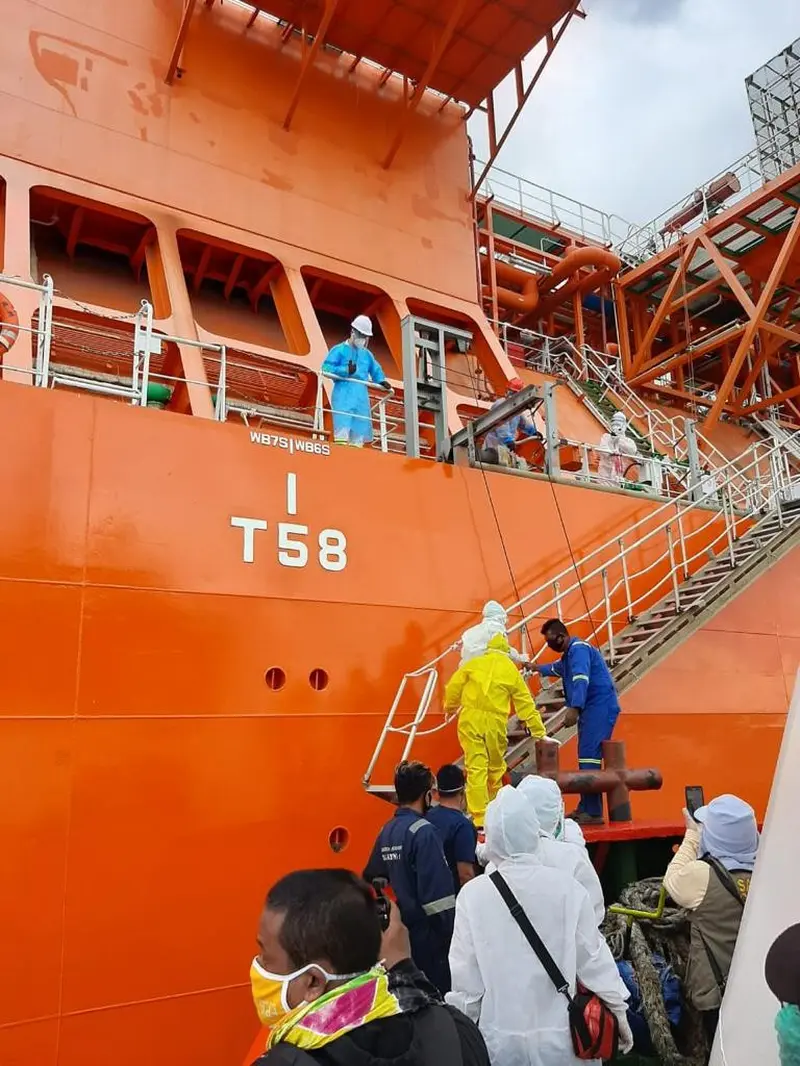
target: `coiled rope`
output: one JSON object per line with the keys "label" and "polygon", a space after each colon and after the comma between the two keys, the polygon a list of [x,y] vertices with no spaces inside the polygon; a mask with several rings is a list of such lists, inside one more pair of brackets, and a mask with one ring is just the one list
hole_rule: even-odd
{"label": "coiled rope", "polygon": [[[682,1049],[677,1044],[668,1019],[663,999],[661,981],[651,957],[655,953],[660,954],[672,968],[684,988],[689,952],[690,929],[687,912],[668,901],[660,919],[630,919],[624,915],[607,913],[602,929],[615,960],[627,959],[633,968],[639,987],[643,1011],[658,1059],[665,1066],[703,1066],[707,1062],[708,1050],[701,1019],[697,1011],[684,998],[679,1037]],[[620,893],[619,904],[627,909],[654,912],[657,908],[662,882],[661,878],[650,878],[630,884]]]}

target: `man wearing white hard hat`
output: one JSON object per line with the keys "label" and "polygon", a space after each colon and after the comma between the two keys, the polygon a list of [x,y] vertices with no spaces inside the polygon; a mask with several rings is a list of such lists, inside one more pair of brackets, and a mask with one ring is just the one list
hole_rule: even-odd
{"label": "man wearing white hard hat", "polygon": [[335,346],[329,351],[321,369],[324,375],[333,379],[332,408],[335,443],[361,447],[372,440],[373,433],[368,386],[370,381],[387,391],[391,391],[383,370],[368,348],[369,342],[373,335],[371,319],[365,315],[358,315],[352,320],[349,339]]}

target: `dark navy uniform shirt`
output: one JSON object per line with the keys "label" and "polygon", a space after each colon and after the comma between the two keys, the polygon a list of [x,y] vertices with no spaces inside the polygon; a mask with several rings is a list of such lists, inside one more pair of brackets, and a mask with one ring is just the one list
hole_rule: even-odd
{"label": "dark navy uniform shirt", "polygon": [[437,829],[427,819],[408,807],[399,807],[394,816],[380,831],[364,874],[365,879],[385,878],[389,883],[397,901],[403,923],[409,928],[430,922],[447,940],[451,936],[454,918],[455,896],[452,875],[444,854],[443,845]]}
{"label": "dark navy uniform shirt", "polygon": [[477,832],[471,820],[461,811],[440,805],[431,808],[426,816],[439,832],[443,845],[444,854],[452,874],[456,895],[461,887],[457,864],[460,862],[474,865],[476,861]]}

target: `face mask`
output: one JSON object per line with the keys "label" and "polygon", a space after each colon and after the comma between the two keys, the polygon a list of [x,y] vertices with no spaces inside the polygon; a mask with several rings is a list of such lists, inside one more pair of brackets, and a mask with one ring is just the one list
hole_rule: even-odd
{"label": "face mask", "polygon": [[433,805],[432,800],[432,792],[429,791],[425,796],[423,800],[423,813],[427,813]]}
{"label": "face mask", "polygon": [[289,974],[276,974],[263,969],[256,958],[253,959],[250,972],[252,996],[259,1018],[263,1025],[273,1027],[292,1010],[288,1002],[288,987],[293,980],[312,969],[317,969],[329,981],[346,981],[361,974],[330,974],[316,964],[309,964]]}
{"label": "face mask", "polygon": [[353,343],[356,348],[361,349],[365,348],[367,344],[367,337],[359,335],[355,335],[353,338]]}
{"label": "face mask", "polygon": [[560,636],[547,638],[547,645],[552,650],[561,653],[563,650],[563,642],[564,638]]}

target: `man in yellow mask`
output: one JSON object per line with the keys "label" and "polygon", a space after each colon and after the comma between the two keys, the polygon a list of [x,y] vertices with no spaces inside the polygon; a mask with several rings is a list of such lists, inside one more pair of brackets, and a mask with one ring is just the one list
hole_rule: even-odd
{"label": "man in yellow mask", "polygon": [[383,921],[370,887],[353,873],[342,869],[296,870],[273,885],[265,901],[258,928],[258,952],[251,966],[251,988],[262,1029],[242,1066],[338,1066],[342,1064],[393,1063],[397,1066],[490,1066],[487,1050],[477,1026],[454,1008],[443,1005],[437,991],[411,960],[409,938],[396,906],[390,903],[388,927]]}
{"label": "man in yellow mask", "polygon": [[485,653],[464,663],[447,684],[445,694],[445,712],[452,713],[460,706],[458,734],[464,755],[467,776],[466,799],[468,810],[477,828],[482,828],[487,804],[501,788],[506,771],[507,723],[512,704],[517,715],[535,738],[545,737],[546,732],[539,712],[524,680],[509,656],[509,645],[505,636],[498,634],[491,638]]}

